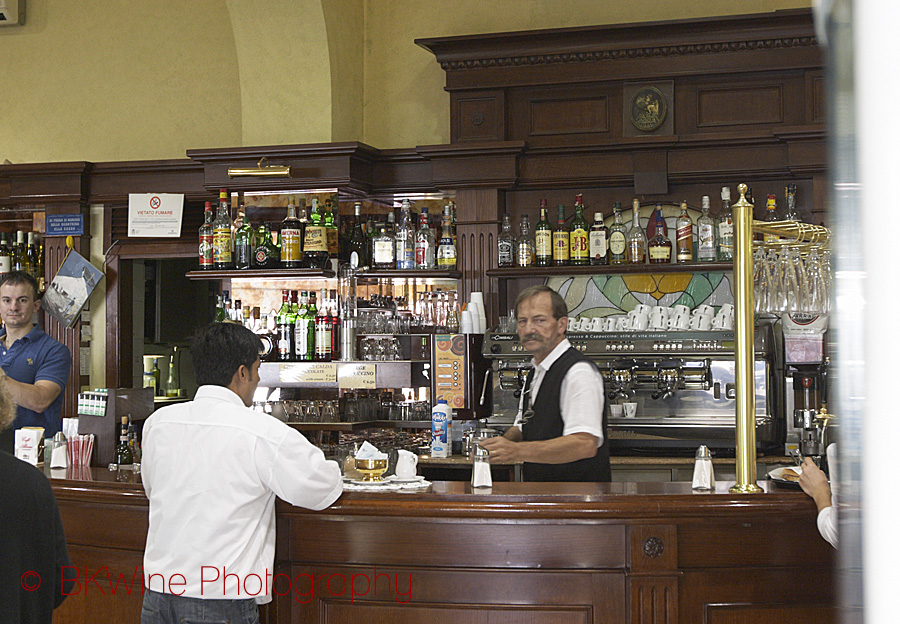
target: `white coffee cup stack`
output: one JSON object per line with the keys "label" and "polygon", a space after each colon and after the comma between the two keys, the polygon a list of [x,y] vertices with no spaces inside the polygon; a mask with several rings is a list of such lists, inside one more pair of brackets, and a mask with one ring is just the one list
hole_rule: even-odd
{"label": "white coffee cup stack", "polygon": [[470,294],[470,301],[466,311],[471,311],[472,317],[473,329],[474,333],[483,334],[486,332],[486,315],[484,307],[483,293],[479,291],[475,291]]}

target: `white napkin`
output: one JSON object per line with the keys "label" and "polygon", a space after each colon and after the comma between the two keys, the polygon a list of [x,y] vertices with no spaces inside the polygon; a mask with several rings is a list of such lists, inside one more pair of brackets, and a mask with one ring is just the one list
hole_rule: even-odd
{"label": "white napkin", "polygon": [[356,459],[365,460],[370,460],[387,459],[388,457],[387,453],[381,452],[373,445],[367,441],[364,441],[357,451],[355,457]]}

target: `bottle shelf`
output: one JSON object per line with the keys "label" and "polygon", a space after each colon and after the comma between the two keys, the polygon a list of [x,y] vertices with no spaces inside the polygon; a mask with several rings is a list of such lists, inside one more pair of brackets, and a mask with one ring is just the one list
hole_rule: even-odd
{"label": "bottle shelf", "polygon": [[430,421],[378,420],[371,421],[351,422],[319,423],[305,423],[287,422],[289,426],[300,431],[326,431],[353,432],[362,430],[379,428],[388,429],[430,429],[432,425]]}
{"label": "bottle shelf", "polygon": [[361,279],[437,279],[458,280],[462,278],[462,273],[458,271],[442,270],[438,269],[430,270],[404,269],[367,269],[358,272],[357,277]]}
{"label": "bottle shelf", "polygon": [[335,278],[335,273],[328,269],[256,269],[252,269],[206,270],[198,270],[186,272],[186,277],[191,280],[251,279],[301,279],[324,278]]}
{"label": "bottle shelf", "polygon": [[512,278],[558,276],[609,275],[632,274],[704,272],[713,271],[733,271],[733,262],[707,262],[703,263],[624,265],[607,265],[533,267],[505,267],[489,269],[485,272],[489,277],[504,278]]}

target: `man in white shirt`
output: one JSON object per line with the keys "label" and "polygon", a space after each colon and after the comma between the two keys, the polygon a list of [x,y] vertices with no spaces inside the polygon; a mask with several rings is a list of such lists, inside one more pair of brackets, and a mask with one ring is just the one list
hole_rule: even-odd
{"label": "man in white shirt", "polygon": [[292,504],[314,510],[325,509],[343,492],[340,468],[298,432],[271,416],[248,409],[259,381],[259,338],[238,324],[216,323],[201,331],[190,348],[199,388],[193,401],[162,408],[149,417],[143,428],[142,480],[150,505],[148,534],[144,557],[144,585],[146,589],[141,617],[142,624],[156,624],[192,621],[258,623],[257,604],[271,601],[275,543],[275,496]]}
{"label": "man in white shirt", "polygon": [[557,292],[547,286],[535,286],[523,290],[516,302],[517,329],[520,342],[533,356],[533,369],[525,383],[517,419],[502,437],[487,439],[481,443],[496,461],[507,463],[524,462],[524,480],[529,481],[611,481],[611,476],[604,414],[604,393],[602,376],[594,364],[573,347],[565,337],[568,320],[566,303]]}

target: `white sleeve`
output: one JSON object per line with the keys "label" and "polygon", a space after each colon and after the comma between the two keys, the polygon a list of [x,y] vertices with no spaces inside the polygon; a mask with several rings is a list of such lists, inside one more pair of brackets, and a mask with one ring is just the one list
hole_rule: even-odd
{"label": "white sleeve", "polygon": [[568,371],[562,382],[560,390],[561,413],[564,424],[563,435],[583,432],[591,434],[598,438],[598,447],[604,443],[603,429],[604,389],[602,377],[596,367],[587,362],[577,362]]}
{"label": "white sleeve", "polygon": [[836,508],[832,505],[821,510],[817,517],[817,527],[822,537],[831,544],[834,548],[838,548],[838,538],[837,515]]}
{"label": "white sleeve", "polygon": [[317,511],[328,507],[341,495],[343,488],[341,470],[336,461],[326,460],[322,451],[309,442],[301,433],[285,425],[286,433],[280,444],[276,447],[270,461],[262,457],[261,476],[278,497],[293,505]]}

